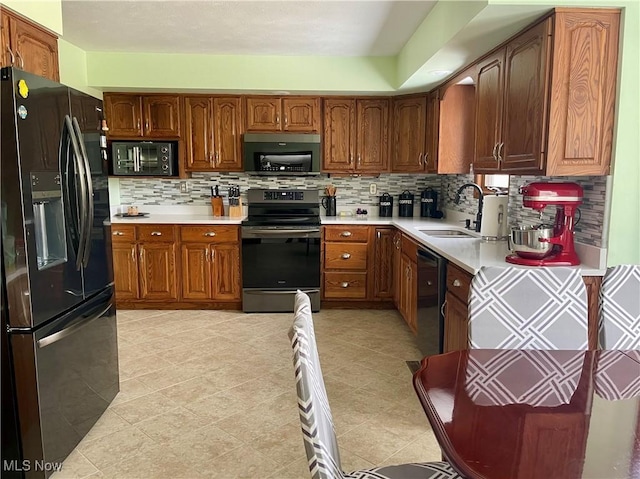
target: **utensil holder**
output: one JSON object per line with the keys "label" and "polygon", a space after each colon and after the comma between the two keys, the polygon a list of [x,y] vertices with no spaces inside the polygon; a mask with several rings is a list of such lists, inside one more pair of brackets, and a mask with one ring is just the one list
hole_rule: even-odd
{"label": "utensil holder", "polygon": [[220,196],[216,197],[212,197],[211,199],[212,211],[214,217],[220,217],[224,216],[224,209],[223,198]]}
{"label": "utensil holder", "polygon": [[239,198],[237,198],[237,204],[235,205],[230,205],[229,208],[229,217],[239,217],[243,216],[242,209],[242,200]]}

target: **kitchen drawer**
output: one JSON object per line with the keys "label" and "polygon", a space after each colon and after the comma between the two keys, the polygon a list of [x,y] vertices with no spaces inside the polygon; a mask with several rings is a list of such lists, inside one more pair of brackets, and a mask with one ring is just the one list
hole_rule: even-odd
{"label": "kitchen drawer", "polygon": [[408,236],[402,233],[401,244],[401,248],[402,252],[414,262],[418,261],[417,260],[417,254],[418,244]]}
{"label": "kitchen drawer", "polygon": [[325,248],[324,269],[356,270],[367,270],[367,257],[368,245],[356,243],[325,243]]}
{"label": "kitchen drawer", "polygon": [[137,227],[138,239],[139,241],[154,242],[174,242],[176,238],[175,229],[174,225],[167,225],[163,224],[161,225],[140,225]]}
{"label": "kitchen drawer", "polygon": [[238,242],[239,238],[238,230],[238,226],[186,226],[182,225],[180,229],[180,234],[182,242],[207,242],[211,243]]}
{"label": "kitchen drawer", "polygon": [[341,226],[324,226],[324,237],[325,241],[361,242],[365,243],[368,241],[369,231],[369,227],[365,226],[339,225]]}
{"label": "kitchen drawer", "polygon": [[111,229],[112,242],[125,242],[129,243],[136,240],[136,233],[135,226],[131,225],[127,225],[113,224],[112,222]]}
{"label": "kitchen drawer", "polygon": [[447,270],[447,290],[456,296],[467,305],[472,275],[449,263]]}
{"label": "kitchen drawer", "polygon": [[367,294],[366,281],[368,275],[364,272],[325,272],[324,277],[324,297],[327,299],[365,299]]}

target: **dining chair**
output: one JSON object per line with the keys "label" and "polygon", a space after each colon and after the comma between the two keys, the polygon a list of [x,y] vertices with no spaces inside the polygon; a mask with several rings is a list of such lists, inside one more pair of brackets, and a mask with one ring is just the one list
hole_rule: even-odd
{"label": "dining chair", "polygon": [[608,268],[603,278],[600,290],[599,319],[599,338],[600,346],[604,349],[640,349],[640,265],[619,265]]}
{"label": "dining chair", "polygon": [[581,276],[578,270],[563,267],[535,268],[501,267],[483,267],[472,279],[469,295],[469,343],[471,348],[497,349],[586,350],[588,346],[587,292]]}
{"label": "dining chair", "polygon": [[461,479],[447,462],[413,463],[379,467],[345,473],[341,467],[340,457],[334,425],[322,374],[315,337],[309,297],[304,293],[298,291],[295,298],[294,321],[289,333],[292,347],[300,418],[305,449],[312,479]]}

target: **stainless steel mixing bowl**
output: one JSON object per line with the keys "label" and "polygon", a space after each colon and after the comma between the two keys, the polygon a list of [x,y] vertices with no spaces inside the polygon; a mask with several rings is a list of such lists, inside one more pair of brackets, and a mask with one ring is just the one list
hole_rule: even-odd
{"label": "stainless steel mixing bowl", "polygon": [[546,225],[541,225],[537,226],[520,226],[511,228],[511,233],[509,237],[509,247],[512,252],[523,258],[538,259],[543,258],[551,253],[553,248],[553,244],[546,242],[540,241],[541,237],[547,239],[553,237],[553,228]]}

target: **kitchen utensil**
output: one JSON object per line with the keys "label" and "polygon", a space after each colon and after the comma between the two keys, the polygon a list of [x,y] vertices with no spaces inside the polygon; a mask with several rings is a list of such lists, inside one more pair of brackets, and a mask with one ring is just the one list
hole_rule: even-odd
{"label": "kitchen utensil", "polygon": [[393,197],[388,193],[383,193],[379,199],[379,217],[391,217],[393,210]]}
{"label": "kitchen utensil", "polygon": [[488,195],[484,197],[482,215],[480,234],[484,240],[503,240],[507,239],[509,235],[509,231],[507,227],[507,215],[508,197],[505,195]]}
{"label": "kitchen utensil", "polygon": [[399,196],[399,217],[413,217],[413,205],[414,195],[408,190],[404,190]]}
{"label": "kitchen utensil", "polygon": [[236,185],[232,185],[229,190],[229,217],[238,217],[242,216],[242,205],[240,197],[240,188]]}
{"label": "kitchen utensil", "polygon": [[542,259],[552,252],[553,246],[550,242],[546,241],[553,236],[553,227],[546,225],[538,225],[536,226],[519,226],[511,228],[511,233],[509,237],[509,246],[510,250],[521,258],[538,259]]}

